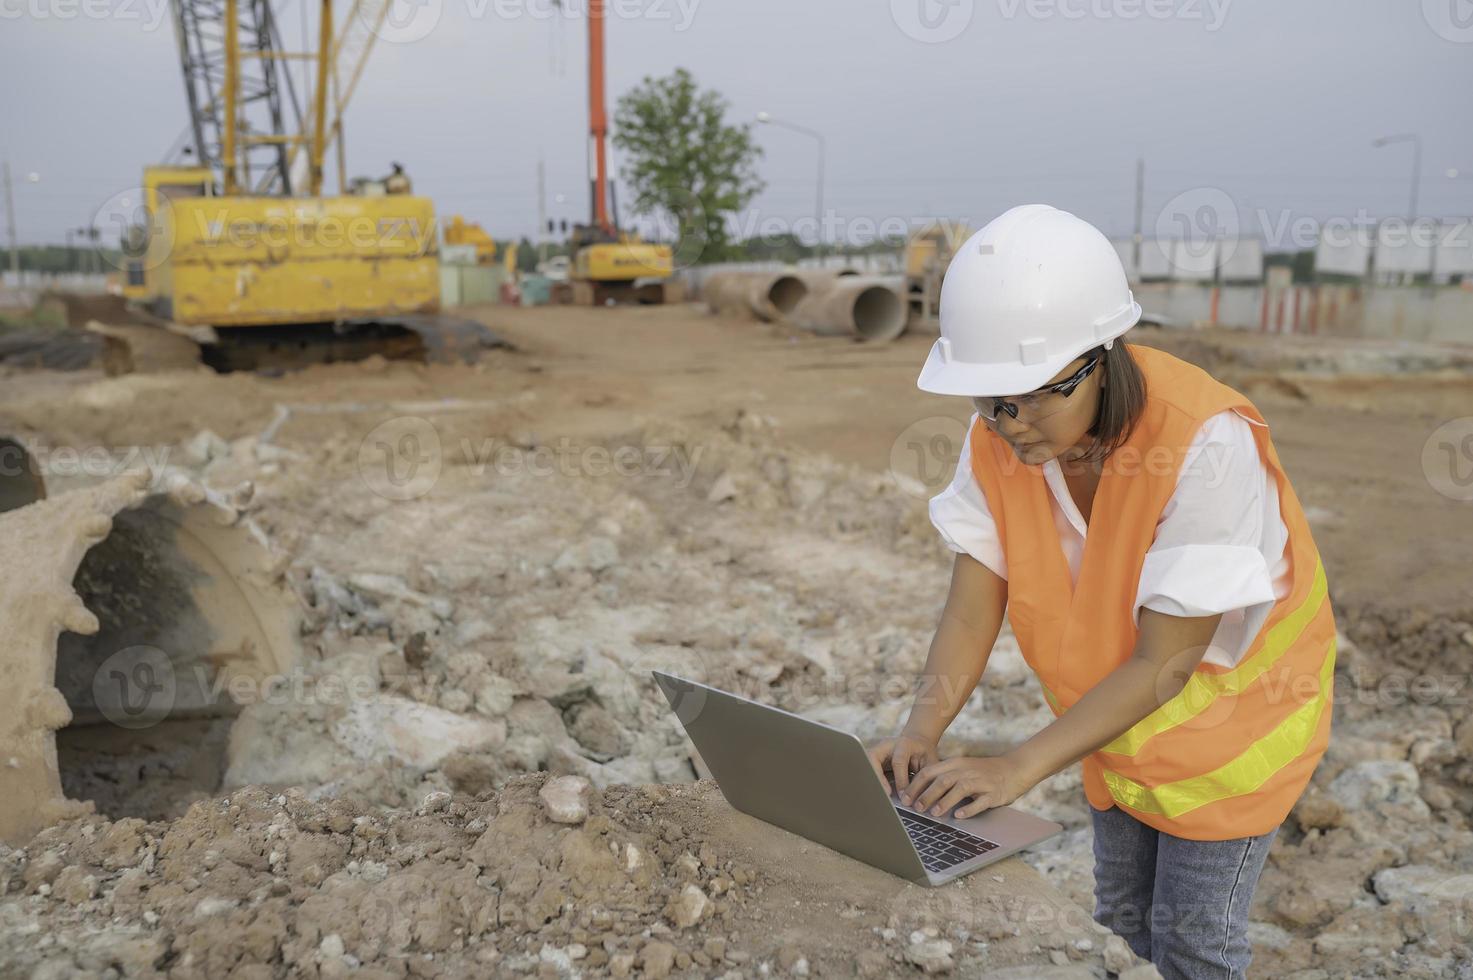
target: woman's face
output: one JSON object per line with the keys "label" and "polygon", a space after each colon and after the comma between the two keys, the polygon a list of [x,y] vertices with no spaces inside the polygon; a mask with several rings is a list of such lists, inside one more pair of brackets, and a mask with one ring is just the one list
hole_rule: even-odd
{"label": "woman's face", "polygon": [[[1086,449],[1091,441],[1088,433],[1097,415],[1105,370],[1101,363],[1067,397],[1058,393],[1034,394],[1007,397],[1003,399],[1020,407],[1017,420],[1004,410],[996,412],[996,422],[988,422],[989,427],[1008,443],[1020,461],[1030,465],[1039,465],[1075,447]],[[1085,365],[1086,358],[1080,357],[1065,366],[1041,388],[1067,379]],[[973,405],[985,418],[994,414],[994,399],[989,397],[973,397]]]}

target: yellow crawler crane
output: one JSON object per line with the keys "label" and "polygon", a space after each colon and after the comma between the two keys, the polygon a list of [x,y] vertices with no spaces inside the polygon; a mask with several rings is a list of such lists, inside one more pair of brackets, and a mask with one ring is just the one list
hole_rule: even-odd
{"label": "yellow crawler crane", "polygon": [[[146,168],[141,219],[128,237],[123,293],[134,303],[135,323],[94,325],[107,339],[110,371],[170,366],[195,354],[188,341],[201,344],[195,356],[219,370],[296,366],[377,355],[437,361],[466,360],[501,342],[481,323],[441,314],[438,233],[432,201],[409,193],[409,181],[398,166],[383,181],[354,181],[355,194],[323,195],[323,160],[331,135],[340,133],[343,110],[374,38],[371,26],[385,16],[388,0],[358,1],[344,22],[347,28],[370,25],[361,49],[352,49],[347,38],[334,45],[332,0],[321,0],[319,50],[310,56],[265,49],[261,39],[275,37],[271,9],[266,0],[224,0],[222,17],[208,0],[174,0],[200,165]],[[290,57],[312,57],[317,67],[314,97],[298,134],[287,133],[275,66]],[[274,132],[242,127],[242,92],[253,105],[278,97],[265,116]],[[197,78],[217,62],[223,62],[218,115]],[[223,59],[195,47],[212,34],[199,28],[207,15],[223,33]],[[262,66],[243,88],[242,65],[247,62]],[[337,62],[355,57],[346,87]],[[242,37],[258,46],[243,58]],[[164,339],[139,323],[165,328]],[[330,108],[327,97],[330,84],[339,94]],[[344,183],[339,143],[339,183]],[[337,118],[328,126],[329,107]]]}

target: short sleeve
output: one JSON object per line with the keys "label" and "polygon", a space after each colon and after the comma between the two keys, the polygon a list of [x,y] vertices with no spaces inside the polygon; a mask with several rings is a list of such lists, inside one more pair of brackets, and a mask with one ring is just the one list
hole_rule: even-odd
{"label": "short sleeve", "polygon": [[955,552],[968,554],[1003,579],[1007,577],[1006,564],[996,523],[987,505],[985,497],[972,472],[970,435],[978,417],[974,414],[968,425],[954,477],[948,487],[929,501],[929,516],[946,545]]}
{"label": "short sleeve", "polygon": [[1277,501],[1248,420],[1229,409],[1206,420],[1185,455],[1176,488],[1158,522],[1155,538],[1143,562],[1133,616],[1138,623],[1141,608],[1184,617],[1216,615],[1275,601],[1275,587],[1265,550],[1274,529],[1265,527],[1270,508],[1277,510]]}

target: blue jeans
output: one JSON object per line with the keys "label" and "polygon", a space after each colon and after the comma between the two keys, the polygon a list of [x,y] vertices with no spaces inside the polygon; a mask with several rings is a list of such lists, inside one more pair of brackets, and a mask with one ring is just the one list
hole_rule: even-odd
{"label": "blue jeans", "polygon": [[1182,839],[1147,826],[1116,806],[1104,811],[1091,808],[1094,833],[1096,920],[1121,936],[1137,955],[1152,962],[1166,980],[1242,979],[1253,953],[1247,937],[1249,909],[1256,884],[1277,829],[1260,836],[1217,841]]}

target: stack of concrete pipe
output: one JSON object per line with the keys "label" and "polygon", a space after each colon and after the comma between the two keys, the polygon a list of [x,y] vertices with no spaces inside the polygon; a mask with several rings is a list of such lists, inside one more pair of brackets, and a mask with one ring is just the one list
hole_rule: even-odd
{"label": "stack of concrete pipe", "polygon": [[801,279],[790,271],[732,271],[715,273],[707,279],[703,289],[703,296],[711,311],[718,314],[754,316],[767,323],[784,318],[790,314],[807,292],[807,288]]}
{"label": "stack of concrete pipe", "polygon": [[850,336],[865,342],[886,342],[894,339],[905,331],[907,324],[907,306],[904,298],[905,282],[902,276],[870,276],[841,271],[837,273],[814,273],[803,276],[809,290],[788,319],[798,326],[820,334]]}
{"label": "stack of concrete pipe", "polygon": [[782,320],[819,334],[849,336],[864,341],[890,341],[904,332],[907,319],[903,276],[862,276],[847,268],[835,271],[790,270],[753,272],[739,271],[713,273],[706,281],[702,294],[712,313],[752,316],[768,322]]}

